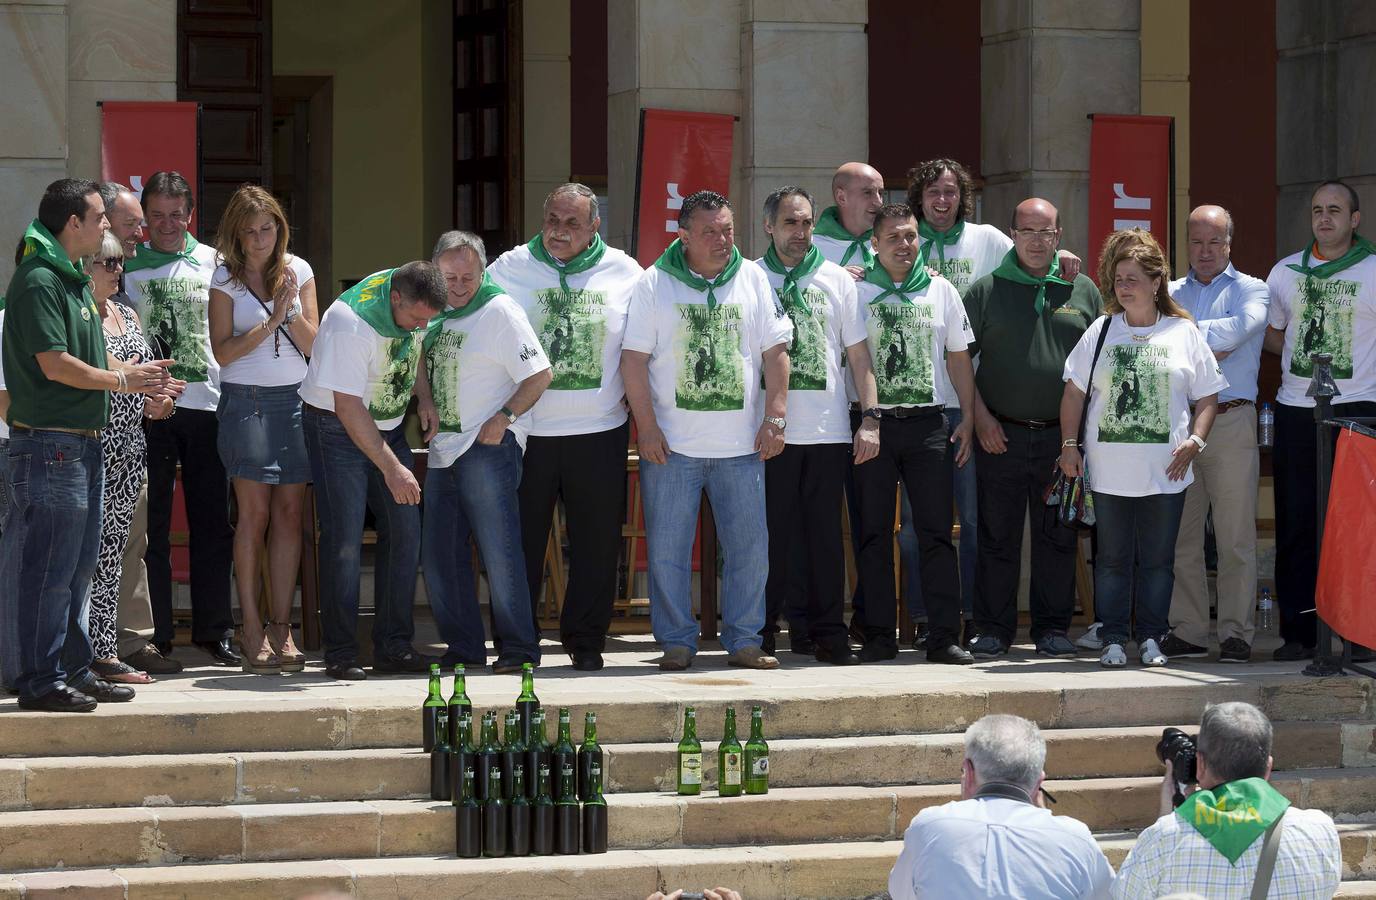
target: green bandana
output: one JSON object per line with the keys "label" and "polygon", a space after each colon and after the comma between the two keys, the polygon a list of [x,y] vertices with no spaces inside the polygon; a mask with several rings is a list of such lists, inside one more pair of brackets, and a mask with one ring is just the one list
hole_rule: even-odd
{"label": "green bandana", "polygon": [[426,351],[430,350],[441,333],[445,321],[453,319],[461,319],[475,312],[486,304],[492,298],[506,292],[484,271],[481,282],[477,290],[465,305],[461,307],[448,306],[431,320],[427,327],[424,343]]}
{"label": "green bandana", "polygon": [[542,234],[537,234],[528,242],[527,247],[531,255],[557,272],[561,290],[567,295],[571,293],[567,280],[568,275],[581,273],[596,266],[605,254],[606,246],[599,235],[595,233],[589,246],[583,251],[566,263],[561,263],[548,253],[542,242]]}
{"label": "green bandana", "polygon": [[410,355],[414,333],[401,328],[393,318],[390,296],[392,274],[396,269],[388,269],[369,276],[343,293],[337,300],[345,303],[382,337],[396,340],[391,352],[392,360],[404,359]]}
{"label": "green bandana", "polygon": [[733,279],[742,264],[742,257],[738,249],[733,246],[730,261],[714,280],[709,281],[694,274],[688,269],[683,248],[680,240],[676,238],[657,260],[655,266],[685,284],[697,291],[706,291],[708,310],[716,307],[715,287],[721,286]]}
{"label": "green bandana", "polygon": [[842,266],[846,265],[858,249],[861,254],[860,264],[868,266],[874,258],[874,252],[871,245],[872,229],[866,231],[858,237],[846,230],[840,221],[838,207],[827,207],[819,218],[815,226],[815,233],[837,240],[850,243],[840,262]]}
{"label": "green bandana", "polygon": [[1290,805],[1288,800],[1261,778],[1248,778],[1227,783],[1212,791],[1200,790],[1189,796],[1175,811],[1178,816],[1197,831],[1233,865]]}
{"label": "green bandana", "polygon": [[1313,245],[1307,246],[1303,252],[1301,262],[1297,264],[1288,264],[1287,268],[1300,273],[1310,278],[1326,279],[1361,262],[1367,257],[1376,253],[1376,246],[1370,241],[1354,233],[1351,247],[1340,259],[1328,261],[1316,266],[1309,266]]}
{"label": "green bandana", "polygon": [[1010,249],[992,275],[1020,284],[1037,286],[1037,290],[1034,304],[1037,315],[1041,316],[1045,306],[1046,283],[1051,283],[1070,287],[1074,283],[1058,277],[1060,269],[1059,256],[1055,257],[1046,276],[1038,278],[1027,273],[1018,264],[1015,248]]}
{"label": "green bandana", "polygon": [[800,263],[791,270],[786,268],[778,256],[771,241],[763,258],[764,265],[771,271],[784,276],[784,281],[781,293],[782,300],[786,307],[790,306],[810,316],[811,310],[804,301],[798,282],[816,272],[824,260],[820,252],[815,246],[811,246]]}
{"label": "green bandana", "polygon": [[867,266],[864,281],[885,289],[869,302],[872,304],[881,302],[890,295],[896,295],[904,302],[913,302],[908,295],[920,292],[930,284],[931,277],[922,263],[915,263],[902,285],[895,284],[887,272],[876,259]]}
{"label": "green bandana", "polygon": [[131,259],[126,260],[125,274],[142,270],[159,268],[180,259],[194,265],[200,264],[193,252],[199,245],[195,238],[188,232],[185,236],[184,248],[181,252],[165,253],[154,248],[151,243],[139,246],[137,254]]}
{"label": "green bandana", "polygon": [[57,239],[35,218],[25,231],[23,256],[20,263],[21,266],[35,259],[48,263],[62,278],[84,285],[91,281],[90,277],[82,272],[69,258]]}
{"label": "green bandana", "polygon": [[961,238],[965,224],[964,220],[956,222],[948,231],[942,232],[936,230],[923,219],[918,222],[919,237],[923,239],[920,249],[921,262],[925,263],[929,260],[931,248],[935,245],[941,266],[944,270],[945,257],[944,252],[944,247],[953,245]]}

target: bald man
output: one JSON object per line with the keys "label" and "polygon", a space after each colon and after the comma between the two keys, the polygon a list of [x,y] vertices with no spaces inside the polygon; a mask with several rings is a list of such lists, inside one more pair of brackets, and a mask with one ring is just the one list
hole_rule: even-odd
{"label": "bald man", "polygon": [[1170,610],[1171,633],[1162,641],[1161,649],[1168,657],[1203,658],[1209,656],[1210,604],[1204,561],[1204,529],[1206,516],[1211,509],[1218,551],[1217,589],[1219,662],[1244,663],[1250,659],[1254,630],[1254,609],[1257,587],[1256,518],[1259,463],[1256,402],[1260,360],[1270,296],[1265,281],[1238,272],[1229,261],[1234,225],[1228,210],[1208,204],[1193,210],[1187,221],[1188,275],[1169,284],[1170,295],[1194,318],[1229,384],[1218,396],[1218,416],[1209,437],[1208,450],[1194,460],[1195,482],[1188,488],[1176,548],[1174,589]]}
{"label": "bald man", "polygon": [[1015,636],[1023,522],[1029,510],[1032,518],[1031,577],[1031,636],[1039,655],[1070,659],[1076,651],[1066,635],[1074,604],[1075,532],[1056,523],[1055,510],[1042,501],[1060,453],[1059,391],[1065,360],[1090,324],[1102,314],[1102,299],[1094,282],[1083,274],[1063,278],[1057,253],[1062,232],[1057,209],[1045,199],[1032,198],[1016,206],[1009,230],[1014,243],[993,272],[972,284],[964,298],[974,337],[969,353],[980,356],[975,403],[978,542],[975,606],[976,637],[969,649],[976,658],[987,659],[1005,655]]}
{"label": "bald man", "polygon": [[838,168],[832,179],[832,192],[834,204],[823,211],[815,226],[814,244],[825,259],[842,266],[866,266],[874,257],[871,240],[874,216],[884,203],[884,182],[879,172],[870,165],[860,162],[848,162]]}

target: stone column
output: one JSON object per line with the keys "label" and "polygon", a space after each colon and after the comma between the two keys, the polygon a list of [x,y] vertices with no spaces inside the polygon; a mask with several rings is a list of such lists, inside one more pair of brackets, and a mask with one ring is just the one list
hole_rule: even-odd
{"label": "stone column", "polygon": [[1086,259],[1094,259],[1098,249],[1086,247],[1087,233],[1091,113],[1134,114],[1140,113],[1140,0],[1099,0],[1093,4],[1060,0],[982,0],[981,113],[982,170],[986,179],[982,220],[1005,228],[1015,204],[1031,195],[1044,197],[1060,209],[1064,231],[1062,245]]}
{"label": "stone column", "polygon": [[524,185],[521,235],[527,238],[540,228],[543,216],[543,199],[556,187],[568,181],[571,168],[570,104],[568,100],[570,72],[570,5],[564,0],[527,0],[523,9],[523,96],[522,160]]}

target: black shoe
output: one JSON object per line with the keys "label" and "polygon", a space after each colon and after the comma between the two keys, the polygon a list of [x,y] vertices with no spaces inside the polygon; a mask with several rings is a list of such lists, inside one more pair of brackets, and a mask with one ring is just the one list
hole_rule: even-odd
{"label": "black shoe", "polygon": [[849,638],[853,643],[863,646],[865,643],[865,636],[863,618],[858,612],[854,613],[848,627],[848,634]]}
{"label": "black shoe", "polygon": [[970,644],[969,651],[976,659],[992,659],[1007,655],[1009,646],[999,638],[991,634],[983,634],[975,638]]}
{"label": "black shoe", "polygon": [[340,663],[327,663],[325,670],[327,676],[336,680],[347,681],[357,681],[366,680],[368,676],[366,671],[353,660],[348,660]]}
{"label": "black shoe", "polygon": [[937,663],[953,665],[967,665],[975,663],[974,657],[968,652],[955,644],[950,644],[945,647],[927,650],[927,661]]}
{"label": "black shoe", "polygon": [[499,657],[492,665],[492,670],[493,674],[508,674],[521,672],[524,664],[533,661],[520,657]]}
{"label": "black shoe", "polygon": [[113,683],[92,675],[81,685],[79,692],[89,696],[99,703],[126,702],[133,700],[135,696],[134,689],[125,685]]}
{"label": "black shoe", "polygon": [[917,622],[915,626],[914,636],[912,642],[912,649],[919,650],[926,648],[927,639],[929,632],[927,622]]}
{"label": "black shoe", "polygon": [[760,645],[762,650],[768,655],[774,655],[776,648],[776,634],[772,632],[761,634],[761,640]]}
{"label": "black shoe", "polygon": [[388,674],[424,674],[429,672],[431,664],[439,664],[439,658],[417,653],[413,650],[407,650],[400,654],[375,658],[371,669],[375,675]]}
{"label": "black shoe", "polygon": [[162,656],[171,658],[173,650],[173,643],[170,641],[160,642],[151,640],[150,645],[154,647]]}
{"label": "black shoe", "polygon": [[819,662],[826,662],[834,665],[847,666],[860,664],[861,660],[849,647],[849,642],[833,647],[818,645],[815,651],[815,659]]}
{"label": "black shoe", "polygon": [[66,686],[37,697],[20,697],[18,704],[21,709],[33,711],[60,712],[90,712],[96,710],[98,702],[95,698],[75,689]]}
{"label": "black shoe", "polygon": [[183,667],[181,663],[161,652],[150,642],[137,652],[119,659],[134,668],[152,675],[174,674],[182,671]]}
{"label": "black shoe", "polygon": [[1297,641],[1287,641],[1273,652],[1274,661],[1298,661],[1313,658],[1315,651],[1315,647],[1308,647]]}
{"label": "black shoe", "polygon": [[[790,637],[790,652],[802,655],[815,656],[817,649],[817,644],[809,637],[800,634],[796,637]],[[773,655],[772,651],[766,650],[769,655]]]}
{"label": "black shoe", "polygon": [[1207,647],[1196,645],[1184,640],[1171,631],[1160,643],[1159,648],[1169,659],[1184,658],[1207,658],[1209,654]]}
{"label": "black shoe", "polygon": [[970,619],[963,620],[962,629],[961,646],[967,650],[978,635],[974,622]]}
{"label": "black shoe", "polygon": [[873,641],[863,646],[858,655],[861,662],[875,662],[895,659],[898,653],[896,646],[890,643],[879,641]]}
{"label": "black shoe", "polygon": [[1226,640],[1220,645],[1219,662],[1226,663],[1245,663],[1250,661],[1252,647],[1237,636]]}
{"label": "black shoe", "polygon": [[578,671],[600,671],[604,666],[604,661],[601,653],[594,651],[578,651],[571,654],[574,669]]}
{"label": "black shoe", "polygon": [[220,665],[239,667],[242,662],[241,656],[233,651],[229,637],[214,641],[194,641],[194,645],[208,654]]}

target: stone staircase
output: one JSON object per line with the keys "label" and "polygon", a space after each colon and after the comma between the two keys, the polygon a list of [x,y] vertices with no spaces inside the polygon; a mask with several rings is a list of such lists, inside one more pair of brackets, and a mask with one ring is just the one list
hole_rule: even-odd
{"label": "stone staircase", "polygon": [[[553,668],[541,670],[536,687],[546,707],[569,705],[578,724],[585,709],[596,709],[606,758],[611,852],[595,856],[460,860],[453,858],[454,822],[449,806],[428,800],[428,759],[417,749],[424,680],[398,679],[343,686],[308,675],[270,681],[204,668],[148,689],[134,703],[79,717],[30,714],[0,702],[0,897],[293,897],[328,889],[362,897],[643,897],[655,890],[727,884],[756,897],[860,897],[883,890],[906,824],[922,808],[957,798],[963,727],[987,712],[1012,712],[1037,720],[1048,736],[1048,789],[1056,798],[1055,812],[1078,817],[1096,832],[1115,866],[1132,846],[1132,833],[1155,820],[1160,769],[1152,750],[1164,725],[1194,729],[1205,703],[1239,699],[1259,704],[1276,723],[1276,786],[1298,805],[1325,809],[1341,822],[1346,881],[1341,896],[1376,897],[1376,725],[1371,684],[1360,678],[1308,679],[1275,664],[1100,672],[1091,660],[992,663],[961,670],[904,663],[847,670],[809,665],[767,674],[716,669],[704,654],[691,672],[675,676],[627,666],[587,678]],[[771,790],[766,796],[719,799],[715,794],[715,744],[727,704],[741,710],[762,702],[771,750]],[[684,705],[696,705],[705,763],[704,795],[685,799],[672,793],[675,747]],[[476,676],[468,691],[479,708],[505,707],[518,693],[515,677]]]}

